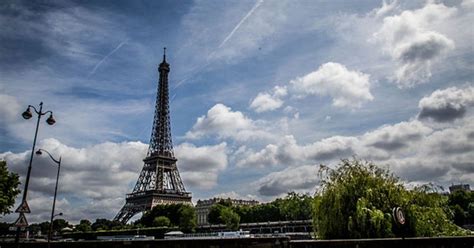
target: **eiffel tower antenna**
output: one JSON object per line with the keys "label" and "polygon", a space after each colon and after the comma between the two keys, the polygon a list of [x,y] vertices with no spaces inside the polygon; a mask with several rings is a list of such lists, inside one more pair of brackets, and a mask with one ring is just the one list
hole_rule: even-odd
{"label": "eiffel tower antenna", "polygon": [[126,203],[115,217],[113,221],[127,222],[136,214],[144,211],[151,210],[154,206],[162,204],[175,204],[179,203],[192,204],[191,199],[191,193],[186,191],[182,181],[176,164],[177,160],[174,155],[171,133],[169,103],[169,98],[168,75],[170,71],[170,67],[166,60],[166,48],[164,48],[163,59],[158,68],[159,74],[159,79],[152,132],[148,150],[143,167],[132,193],[126,195]]}

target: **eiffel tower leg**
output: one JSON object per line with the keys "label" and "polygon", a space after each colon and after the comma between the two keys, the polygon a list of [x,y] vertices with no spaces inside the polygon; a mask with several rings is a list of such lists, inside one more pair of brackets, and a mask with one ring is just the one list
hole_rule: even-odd
{"label": "eiffel tower leg", "polygon": [[135,209],[131,208],[125,204],[115,217],[114,220],[115,221],[122,222],[120,223],[126,224],[136,213],[140,212]]}

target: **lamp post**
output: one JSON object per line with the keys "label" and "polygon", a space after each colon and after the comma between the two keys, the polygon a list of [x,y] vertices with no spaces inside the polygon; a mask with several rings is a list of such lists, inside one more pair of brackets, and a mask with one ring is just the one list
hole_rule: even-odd
{"label": "lamp post", "polygon": [[[51,236],[52,237],[53,222],[55,217],[60,216],[64,215],[63,214],[61,211],[60,213],[52,215],[50,226],[50,228],[48,236],[49,237]],[[48,238],[48,247],[50,247],[50,238]]]}
{"label": "lamp post", "polygon": [[[61,163],[61,157],[59,157],[59,160],[57,160],[46,150],[42,149],[38,149],[36,152],[37,155],[42,155],[42,152],[46,152],[52,160],[56,163],[58,168],[57,170],[57,174],[55,188],[53,202],[52,207],[50,224],[48,236],[48,247],[51,239],[51,238],[53,226],[53,221],[55,209],[55,205],[57,193],[58,183],[60,171]],[[61,215],[62,215],[62,213],[58,214]]]}
{"label": "lamp post", "polygon": [[39,103],[39,112],[33,105],[29,105],[25,112],[22,113],[22,117],[25,119],[29,119],[33,116],[31,110],[32,107],[38,116],[35,132],[32,150],[26,177],[24,189],[22,199],[21,205],[19,207],[15,212],[19,212],[19,217],[16,223],[17,225],[17,229],[15,241],[18,245],[20,234],[20,225],[19,225],[21,221],[26,222],[26,218],[25,218],[24,214],[30,212],[28,205],[26,202],[27,194],[32,165],[33,155],[35,148],[37,137],[40,120],[43,115],[50,113],[50,115],[46,121],[49,125],[53,125],[56,122],[53,116],[53,112],[51,111],[42,112],[43,102]]}

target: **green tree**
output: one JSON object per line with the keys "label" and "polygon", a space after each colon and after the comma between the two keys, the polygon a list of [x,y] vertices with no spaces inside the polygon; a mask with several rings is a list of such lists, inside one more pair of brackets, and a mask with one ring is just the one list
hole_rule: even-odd
{"label": "green tree", "polygon": [[10,172],[9,173],[6,161],[0,161],[0,191],[3,194],[0,194],[0,213],[3,215],[11,213],[11,208],[15,202],[15,197],[21,192],[18,188],[19,184],[19,177],[16,173]]}
{"label": "green tree", "polygon": [[159,205],[155,206],[152,210],[145,212],[143,216],[135,223],[137,224],[139,223],[147,227],[151,227],[154,226],[154,221],[156,217],[162,216],[166,216],[170,221],[170,226],[179,226],[180,217],[179,210],[183,204],[168,204],[164,205]]}
{"label": "green tree", "polygon": [[182,204],[180,208],[178,212],[179,212],[179,225],[180,229],[184,232],[194,232],[195,229],[197,225],[197,216],[195,210],[192,206]]}
{"label": "green tree", "polygon": [[158,216],[157,218],[156,216],[153,222],[154,226],[159,227],[169,227],[171,223],[169,218],[165,216]]}
{"label": "green tree", "polygon": [[285,198],[281,200],[280,211],[285,220],[306,220],[311,219],[311,211],[312,197],[305,194],[300,194],[293,192],[289,192]]}
{"label": "green tree", "polygon": [[230,208],[228,207],[224,207],[221,212],[220,217],[222,221],[226,226],[228,228],[232,230],[238,230],[240,222],[240,216],[236,213]]}
{"label": "green tree", "polygon": [[49,233],[50,223],[49,221],[44,221],[46,222],[42,222],[38,225],[40,226],[42,235],[47,235]]}
{"label": "green tree", "polygon": [[[379,167],[372,163],[362,162],[356,159],[343,159],[336,169],[331,169],[322,165],[320,170],[321,184],[319,196],[315,198],[313,206],[313,223],[318,236],[325,239],[340,238],[367,238],[401,236],[403,235],[416,236],[451,235],[465,233],[450,222],[446,214],[447,202],[445,198],[433,191],[433,187],[429,186],[421,187],[411,191],[406,190],[396,177],[387,170]],[[394,223],[391,216],[393,207],[403,207],[407,224],[401,227]]]}
{"label": "green tree", "polygon": [[67,220],[61,219],[55,219],[53,222],[53,232],[60,232],[63,228],[70,227],[70,225]]}
{"label": "green tree", "polygon": [[208,216],[208,222],[211,224],[223,224],[223,222],[221,218],[221,213],[225,206],[219,203],[212,205],[210,208]]}
{"label": "green tree", "polygon": [[92,224],[89,220],[85,219],[79,221],[81,222],[76,226],[75,230],[79,232],[88,232],[92,231]]}
{"label": "green tree", "polygon": [[448,204],[451,206],[459,205],[462,209],[467,211],[468,207],[470,203],[474,202],[474,195],[472,192],[464,190],[456,190],[450,194],[448,200]]}
{"label": "green tree", "polygon": [[41,231],[41,229],[40,224],[36,223],[30,225],[29,224],[28,229],[30,233],[33,237],[39,234],[39,233],[44,234]]}
{"label": "green tree", "polygon": [[460,205],[456,205],[450,208],[453,210],[453,220],[456,225],[461,226],[464,224],[466,217],[466,215],[464,210]]}
{"label": "green tree", "polygon": [[110,230],[111,228],[111,223],[112,221],[106,219],[100,218],[102,219],[96,219],[96,220],[91,226],[92,230],[95,231]]}

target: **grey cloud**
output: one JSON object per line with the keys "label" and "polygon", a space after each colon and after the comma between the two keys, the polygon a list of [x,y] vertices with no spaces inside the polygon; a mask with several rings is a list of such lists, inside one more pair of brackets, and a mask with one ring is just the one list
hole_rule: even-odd
{"label": "grey cloud", "polygon": [[469,132],[467,136],[469,139],[474,139],[474,132]]}
{"label": "grey cloud", "polygon": [[429,134],[432,130],[421,123],[421,122],[416,121],[412,122],[403,122],[390,126],[382,127],[371,132],[365,134],[361,139],[367,144],[365,145],[370,146],[387,151],[391,151],[391,152],[405,148],[409,146],[414,142],[421,140],[423,136]]}
{"label": "grey cloud", "polygon": [[318,182],[317,171],[317,166],[309,165],[302,166],[294,167],[289,167],[281,171],[273,172],[256,182],[257,190],[261,195],[268,196],[275,196],[289,192],[294,191],[302,190],[306,192],[310,191],[316,186]]}
{"label": "grey cloud", "polygon": [[432,119],[438,122],[449,122],[465,117],[467,111],[467,107],[474,106],[474,88],[473,86],[462,88],[452,87],[440,90],[435,90],[432,94],[421,99],[419,103],[420,112],[418,116],[419,119]]}
{"label": "grey cloud", "polygon": [[303,183],[297,186],[298,187],[288,188],[288,186],[278,182],[271,182],[273,183],[266,184],[261,186],[258,190],[259,194],[263,196],[276,196],[300,189],[305,190],[310,190],[315,187],[316,183],[314,182],[309,182]]}
{"label": "grey cloud", "polygon": [[457,143],[459,142],[452,143],[454,142],[444,142],[440,143],[441,151],[445,154],[456,154],[473,152],[474,150],[474,144],[462,143],[462,140],[461,142]]}
{"label": "grey cloud", "polygon": [[422,163],[418,161],[420,163],[416,163],[407,165],[397,172],[397,175],[406,180],[411,181],[416,181],[429,182],[441,177],[447,174],[450,168],[446,166],[444,167],[439,167],[434,164],[428,165],[422,165]]}
{"label": "grey cloud", "polygon": [[454,167],[454,168],[463,172],[472,173],[474,173],[474,162],[470,161],[468,162],[456,162],[451,165]]}
{"label": "grey cloud", "polygon": [[446,108],[432,108],[428,107],[422,108],[418,116],[419,119],[428,119],[430,118],[438,122],[447,122],[464,117],[466,113],[466,109],[463,105],[457,108],[456,107],[451,105],[448,105],[444,107]]}
{"label": "grey cloud", "polygon": [[420,42],[415,42],[413,43],[402,51],[401,50],[400,58],[402,61],[407,62],[424,61],[431,60],[441,55],[444,50],[449,49],[450,44],[444,39],[440,39],[438,36],[432,35],[425,38],[427,39]]}
{"label": "grey cloud", "polygon": [[265,196],[275,196],[284,193],[289,189],[286,188],[282,186],[284,185],[275,185],[275,183],[272,184],[266,185],[261,186],[258,190],[259,194]]}
{"label": "grey cloud", "polygon": [[398,140],[396,141],[389,142],[385,141],[378,141],[371,144],[370,145],[377,148],[389,151],[392,151],[400,149],[408,146],[407,142],[405,141]]}
{"label": "grey cloud", "polygon": [[316,160],[326,160],[339,159],[344,158],[355,154],[354,150],[350,147],[345,147],[347,148],[336,148],[332,150],[318,152],[312,156],[311,155],[311,159]]}

